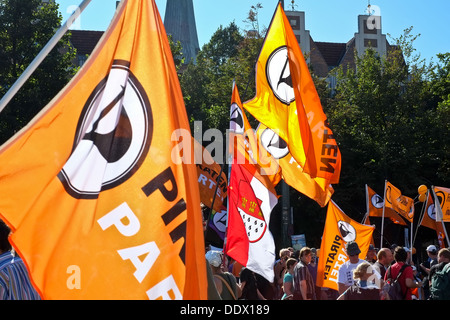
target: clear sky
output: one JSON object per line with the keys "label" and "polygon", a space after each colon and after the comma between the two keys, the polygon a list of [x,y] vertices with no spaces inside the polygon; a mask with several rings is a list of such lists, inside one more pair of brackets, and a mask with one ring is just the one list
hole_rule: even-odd
{"label": "clear sky", "polygon": [[[396,38],[403,34],[404,29],[413,26],[413,35],[422,34],[414,45],[421,57],[428,61],[438,53],[450,52],[450,0],[371,0],[371,5],[381,13],[382,19],[382,32]],[[357,31],[357,15],[365,13],[369,0],[295,0],[296,10],[305,11],[306,27],[315,41],[334,42],[348,42]],[[229,0],[225,1],[213,0],[193,0],[200,47],[209,41],[213,33],[218,29],[220,25],[225,26],[234,21],[240,28],[246,28],[244,21],[252,5],[261,3],[263,7],[259,13],[259,25],[268,27],[277,4],[279,0]],[[86,30],[106,30],[114,14],[116,0],[93,0],[83,13],[79,22],[72,28]],[[69,17],[74,8],[82,2],[82,0],[56,0],[65,20]],[[155,0],[163,20],[167,0]],[[291,0],[285,0],[285,11],[292,7]],[[393,42],[388,36],[388,41]]]}

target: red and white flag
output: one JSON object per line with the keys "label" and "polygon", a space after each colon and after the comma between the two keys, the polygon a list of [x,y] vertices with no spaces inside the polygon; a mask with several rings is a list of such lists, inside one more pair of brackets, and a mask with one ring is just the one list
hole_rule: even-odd
{"label": "red and white flag", "polygon": [[269,230],[270,218],[271,213],[278,200],[275,190],[265,184],[257,177],[257,173],[252,174],[243,166],[239,164],[234,164],[231,170],[229,191],[228,192],[229,199],[228,226],[225,253],[249,269],[265,277],[268,281],[273,282],[274,275],[273,270],[273,264],[275,260],[275,245],[273,237]]}

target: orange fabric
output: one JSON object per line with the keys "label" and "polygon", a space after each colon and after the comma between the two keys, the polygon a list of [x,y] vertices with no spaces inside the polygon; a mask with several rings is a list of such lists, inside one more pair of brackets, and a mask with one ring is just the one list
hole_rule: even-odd
{"label": "orange fabric", "polygon": [[280,3],[278,6],[270,26],[256,66],[256,96],[250,101],[243,104],[244,108],[263,124],[275,131],[287,143],[290,152],[301,168],[313,178],[318,177],[326,179],[330,183],[338,183],[341,169],[341,155],[338,147],[321,106],[320,100],[299,45]]}
{"label": "orange fabric", "polygon": [[317,286],[330,288],[338,291],[338,272],[341,265],[345,263],[349,259],[345,250],[346,243],[350,241],[356,241],[361,251],[359,255],[359,259],[365,259],[372,239],[374,227],[361,224],[355,221],[349,217],[331,200],[328,205],[327,216],[320,249],[317,276]]}
{"label": "orange fabric", "polygon": [[[384,201],[382,197],[378,195],[375,191],[366,185],[367,199],[367,204],[368,208],[369,216],[374,217],[383,217],[383,211]],[[393,223],[406,226],[406,224],[404,221],[393,209],[385,207],[384,213],[384,217],[389,218]]]}
{"label": "orange fabric", "polygon": [[[109,28],[85,65],[75,77],[29,125],[0,149],[0,213],[14,231],[12,242],[26,262],[35,285],[44,299],[207,299],[207,289],[203,232],[196,169],[192,158],[190,164],[175,163],[177,143],[170,139],[175,129],[190,130],[181,92],[169,45],[155,1],[139,0],[124,0]],[[119,154],[99,153],[109,132],[106,124],[115,125],[111,147]],[[115,166],[129,160],[131,171],[110,184],[106,175],[120,173],[124,168]],[[95,182],[101,183],[101,190],[86,195],[83,190]],[[126,158],[131,151],[139,151],[135,163]],[[84,151],[88,157],[84,159],[76,156]],[[72,182],[78,187],[68,194]],[[136,148],[134,141],[142,144],[142,149]],[[143,112],[140,117],[129,111]],[[79,184],[78,177],[85,177],[84,182]],[[89,156],[98,160],[90,163]],[[89,146],[83,151],[80,145]],[[92,109],[85,109],[91,103]]]}
{"label": "orange fabric", "polygon": [[385,190],[385,207],[390,208],[398,213],[410,222],[412,222],[414,217],[414,199],[402,195],[401,191],[390,183],[391,182],[386,181]]}
{"label": "orange fabric", "polygon": [[438,215],[437,217],[439,221],[450,222],[450,190],[449,188],[439,187],[435,186],[433,189],[435,195],[435,199],[437,199],[436,204],[439,202],[440,206],[435,208],[440,211],[438,211]]}

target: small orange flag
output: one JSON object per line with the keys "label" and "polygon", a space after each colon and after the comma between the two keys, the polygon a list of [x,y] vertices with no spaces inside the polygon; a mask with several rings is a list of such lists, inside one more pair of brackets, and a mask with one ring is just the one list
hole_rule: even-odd
{"label": "small orange flag", "polygon": [[392,209],[398,213],[410,222],[413,222],[414,214],[414,200],[406,196],[402,195],[401,191],[393,185],[390,182],[386,181],[385,186],[385,207]]}
{"label": "small orange flag", "polygon": [[[367,206],[368,212],[370,217],[383,217],[383,210],[384,202],[383,198],[376,193],[373,189],[366,185]],[[390,219],[393,223],[406,226],[406,224],[402,218],[391,208],[385,208],[384,212],[384,216]]]}
{"label": "small orange flag", "polygon": [[207,289],[202,220],[196,170],[192,156],[190,164],[184,164],[176,159],[177,142],[171,139],[174,130],[190,130],[182,95],[166,34],[154,0],[123,0],[109,28],[85,65],[75,77],[31,123],[0,149],[0,214],[13,229],[12,242],[26,262],[34,284],[44,299],[207,299]]}
{"label": "small orange flag", "polygon": [[256,65],[256,96],[251,100],[244,103],[243,107],[247,110],[258,120],[269,128],[275,131],[286,143],[291,155],[301,167],[303,171],[307,173],[313,178],[318,177],[326,179],[330,183],[335,184],[339,182],[341,166],[341,154],[326,117],[302,52],[282,7],[279,3],[268,31]]}
{"label": "small orange flag", "polygon": [[439,221],[450,222],[450,190],[449,188],[439,187],[436,186],[431,188],[434,194],[435,201],[437,213],[437,221]]}
{"label": "small orange flag", "polygon": [[340,266],[346,262],[349,258],[345,250],[346,243],[350,241],[356,241],[361,251],[359,255],[359,259],[365,259],[372,240],[374,226],[363,225],[350,218],[331,200],[328,204],[327,217],[325,222],[325,226],[321,244],[320,251],[317,275],[317,286],[330,288],[338,291],[338,274]]}

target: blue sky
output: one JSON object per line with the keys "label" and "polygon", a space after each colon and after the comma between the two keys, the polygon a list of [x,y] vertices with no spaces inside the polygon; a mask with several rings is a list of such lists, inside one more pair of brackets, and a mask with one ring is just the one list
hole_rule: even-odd
{"label": "blue sky", "polygon": [[[422,34],[414,44],[419,54],[428,61],[438,53],[450,52],[450,18],[450,0],[432,0],[428,1],[410,0],[371,0],[371,4],[380,11],[382,18],[382,32],[396,38],[403,34],[404,29],[413,26],[413,35]],[[366,12],[368,0],[346,0],[342,1],[330,0],[295,0],[296,10],[306,11],[306,27],[315,41],[336,42],[348,42],[357,30],[357,16]],[[226,26],[233,21],[241,28],[246,28],[244,21],[251,6],[261,2],[263,7],[260,11],[259,24],[268,27],[277,4],[279,0],[230,0],[226,1],[210,0],[193,0],[200,46],[208,42],[213,34],[221,25]],[[116,0],[92,0],[79,21],[73,28],[87,30],[106,30],[114,14]],[[69,17],[74,8],[82,2],[81,0],[56,0],[65,20]],[[166,0],[156,0],[160,12],[163,19],[165,10]],[[291,0],[285,0],[285,9],[289,10],[291,6]]]}

